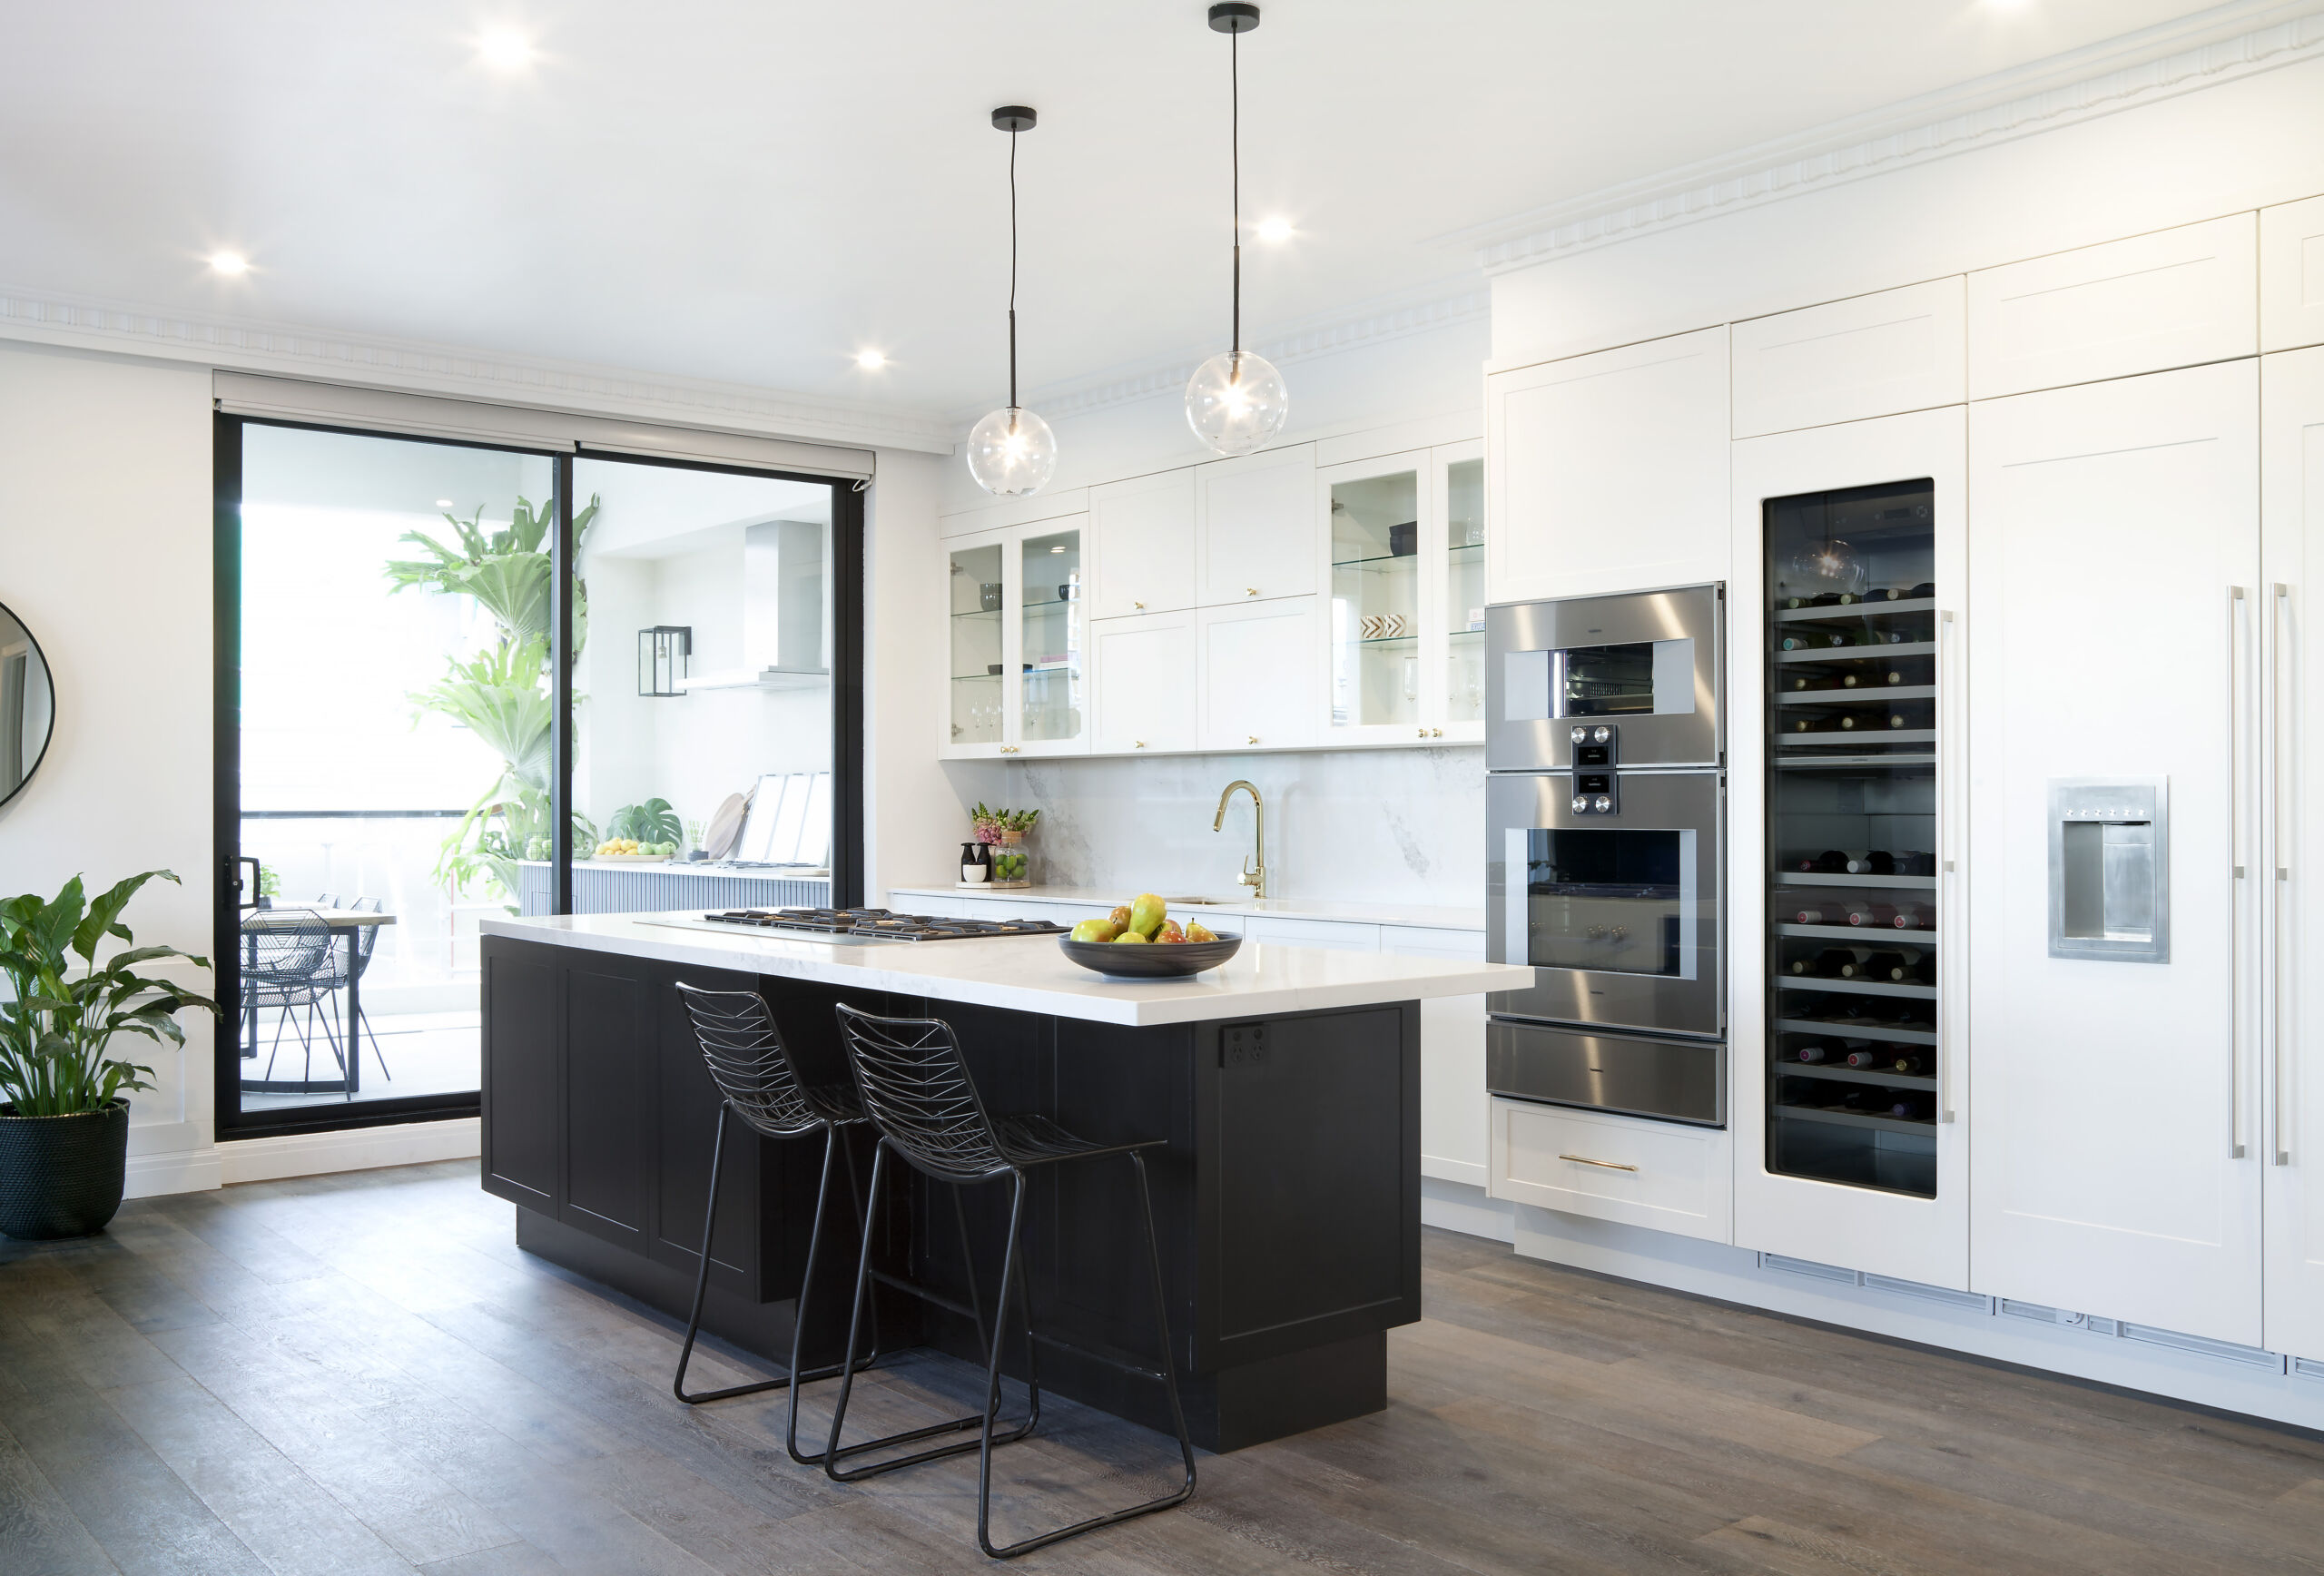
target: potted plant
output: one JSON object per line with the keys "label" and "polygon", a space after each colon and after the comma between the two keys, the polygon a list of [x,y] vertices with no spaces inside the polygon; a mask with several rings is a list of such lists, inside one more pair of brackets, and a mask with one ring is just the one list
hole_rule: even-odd
{"label": "potted plant", "polygon": [[[90,1235],[102,1230],[119,1209],[124,1186],[128,1107],[123,1091],[148,1089],[151,1069],[114,1055],[116,1038],[133,1034],[183,1045],[176,1013],[192,1007],[216,1012],[215,1002],[170,982],[137,974],[133,966],[157,958],[182,957],[205,969],[207,960],[162,946],[138,948],[119,916],[138,890],[150,879],[179,880],[163,870],[133,876],[90,901],[77,875],[51,901],[28,893],[0,904],[0,971],[10,986],[10,999],[0,1002],[0,1234],[17,1238],[47,1239]],[[99,962],[97,952],[110,936],[126,944]]]}

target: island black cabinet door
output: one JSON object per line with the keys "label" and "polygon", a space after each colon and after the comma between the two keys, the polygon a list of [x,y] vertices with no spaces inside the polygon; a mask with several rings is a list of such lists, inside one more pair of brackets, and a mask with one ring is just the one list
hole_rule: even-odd
{"label": "island black cabinet door", "polygon": [[547,948],[512,956],[487,940],[483,960],[482,990],[481,1167],[485,1190],[524,1207],[551,1213],[561,1207],[560,1164],[560,967]]}
{"label": "island black cabinet door", "polygon": [[619,974],[576,966],[566,971],[566,1190],[564,1220],[601,1237],[644,1252],[649,1215],[651,1078],[655,1049],[650,984],[634,972]]}

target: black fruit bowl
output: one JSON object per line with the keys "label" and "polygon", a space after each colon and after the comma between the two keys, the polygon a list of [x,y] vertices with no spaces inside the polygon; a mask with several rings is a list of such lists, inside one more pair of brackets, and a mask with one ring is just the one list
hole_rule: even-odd
{"label": "black fruit bowl", "polygon": [[1107,976],[1127,979],[1185,978],[1223,964],[1238,951],[1242,937],[1231,936],[1203,942],[1128,944],[1073,941],[1069,937],[1061,937],[1059,943],[1065,956],[1082,966]]}

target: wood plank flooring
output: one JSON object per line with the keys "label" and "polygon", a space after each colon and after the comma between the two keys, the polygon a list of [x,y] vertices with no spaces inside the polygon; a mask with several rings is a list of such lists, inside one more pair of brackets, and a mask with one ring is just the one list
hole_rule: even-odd
{"label": "wood plank flooring", "polygon": [[[0,1572],[531,1576],[543,1572],[955,1572],[990,1568],[973,1546],[974,1456],[842,1489],[783,1456],[780,1394],[687,1410],[667,1393],[676,1338],[669,1321],[592,1290],[514,1248],[510,1207],[483,1196],[465,1162],[266,1184],[130,1204],[104,1237],[52,1246],[0,1242]],[[1500,1246],[1433,1231],[1425,1244],[1427,1320],[1393,1335],[1387,1412],[1226,1457],[1205,1457],[1192,1505],[1029,1557],[1024,1568],[1136,1576],[1164,1572],[1781,1572],[1795,1576],[2014,1571],[2098,1575],[2324,1571],[2324,1440],[1519,1260]],[[1040,1434],[997,1458],[1000,1532],[1144,1496],[1169,1479],[1175,1453],[1159,1436],[1050,1398]],[[931,1357],[873,1374],[859,1392],[867,1431],[974,1409],[972,1372]],[[695,1384],[732,1383],[748,1370],[715,1353],[696,1359]],[[810,1389],[802,1435],[822,1437],[829,1385]]]}

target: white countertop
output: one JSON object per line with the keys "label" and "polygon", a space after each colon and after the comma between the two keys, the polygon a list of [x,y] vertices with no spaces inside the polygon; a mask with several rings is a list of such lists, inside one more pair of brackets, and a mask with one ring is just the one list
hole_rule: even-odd
{"label": "white countertop", "polygon": [[[1019,936],[920,942],[843,942],[752,933],[725,934],[654,924],[654,915],[622,914],[525,918],[486,917],[479,927],[485,934],[684,964],[919,996],[1126,1026],[1160,1025],[1525,989],[1535,982],[1531,968],[1461,960],[1352,952],[1249,941],[1226,964],[1187,980],[1131,981],[1109,980],[1068,960],[1050,936]],[[678,911],[661,918],[699,921],[700,911]]]}
{"label": "white countertop", "polygon": [[[1211,896],[1215,901],[1197,905],[1181,901],[1182,894],[1165,885],[1138,889],[1154,891],[1170,901],[1173,917],[1204,912],[1482,931],[1487,928],[1483,908],[1277,898],[1258,899],[1190,892],[1182,896]],[[1136,891],[1044,886],[997,889],[940,884],[891,888],[890,907],[907,909],[906,898],[992,900],[1086,906],[1090,912],[1083,917],[1100,917],[1137,895]]]}

